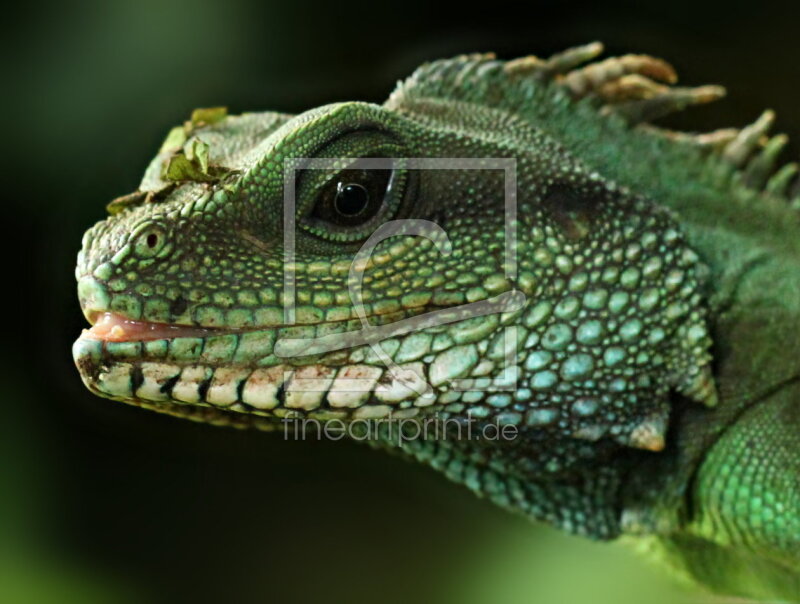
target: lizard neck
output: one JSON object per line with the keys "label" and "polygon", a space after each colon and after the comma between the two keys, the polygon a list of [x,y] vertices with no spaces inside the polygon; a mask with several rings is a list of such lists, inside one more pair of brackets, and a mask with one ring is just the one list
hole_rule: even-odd
{"label": "lizard neck", "polygon": [[688,196],[666,200],[671,209],[677,212],[687,239],[708,266],[707,292],[711,315],[715,380],[719,391],[719,404],[715,409],[699,408],[676,397],[668,449],[657,458],[644,460],[627,483],[623,530],[630,533],[671,533],[683,523],[687,491],[693,476],[707,452],[747,411],[800,378],[800,244],[800,214],[783,200],[766,198],[734,192],[728,195]]}
{"label": "lizard neck", "polygon": [[728,198],[715,197],[706,204],[696,204],[691,200],[677,208],[689,241],[709,267],[709,294],[715,341],[715,372],[723,405],[741,410],[768,392],[800,374],[800,345],[796,334],[800,332],[800,214],[784,201],[734,191]]}

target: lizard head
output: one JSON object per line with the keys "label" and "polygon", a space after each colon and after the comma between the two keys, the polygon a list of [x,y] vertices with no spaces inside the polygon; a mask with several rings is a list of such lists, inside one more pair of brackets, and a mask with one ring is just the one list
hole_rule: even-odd
{"label": "lizard head", "polygon": [[76,271],[80,303],[92,327],[77,340],[72,351],[84,383],[98,395],[204,421],[271,428],[292,417],[346,425],[369,419],[440,420],[512,427],[526,454],[515,457],[516,472],[558,474],[621,448],[662,449],[673,390],[709,400],[708,338],[699,290],[702,268],[671,215],[649,199],[618,184],[588,166],[546,131],[504,109],[464,102],[394,96],[384,107],[360,102],[329,105],[295,116],[267,113],[230,116],[219,110],[198,110],[189,122],[171,131],[136,193],[110,203],[111,216],[86,232]]}

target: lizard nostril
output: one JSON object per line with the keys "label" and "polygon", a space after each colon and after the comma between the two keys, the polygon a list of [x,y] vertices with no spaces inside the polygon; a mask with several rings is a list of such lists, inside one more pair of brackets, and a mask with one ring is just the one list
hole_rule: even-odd
{"label": "lizard nostril", "polygon": [[178,298],[172,301],[169,308],[170,312],[173,317],[176,317],[182,314],[187,310],[188,306],[188,301],[182,296],[178,296]]}

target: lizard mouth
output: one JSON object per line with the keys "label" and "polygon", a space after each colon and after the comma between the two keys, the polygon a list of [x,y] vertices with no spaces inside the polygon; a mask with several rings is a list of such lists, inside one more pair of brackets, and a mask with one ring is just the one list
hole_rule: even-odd
{"label": "lizard mouth", "polygon": [[91,328],[82,332],[81,337],[109,342],[147,341],[192,337],[196,338],[204,338],[211,335],[224,333],[230,331],[217,328],[200,327],[134,320],[109,312],[93,314],[90,319]]}
{"label": "lizard mouth", "polygon": [[[524,293],[509,291],[487,300],[426,313],[426,306],[400,312],[366,316],[377,323],[365,325],[358,319],[302,325],[284,325],[238,328],[219,326],[206,327],[135,320],[107,310],[83,309],[91,325],[73,345],[73,357],[86,387],[102,396],[183,416],[203,417],[203,421],[247,423],[236,416],[284,417],[289,412],[317,418],[375,418],[391,413],[396,405],[412,399],[431,405],[430,398],[419,396],[430,388],[426,381],[428,360],[417,358],[401,361],[402,375],[395,375],[378,365],[380,358],[367,356],[374,346],[418,330],[454,323],[477,316],[517,310],[524,304]],[[401,408],[410,418],[420,410]],[[367,403],[373,389],[377,393],[372,405]]]}
{"label": "lizard mouth", "polygon": [[[323,418],[377,417],[376,413],[388,413],[395,404],[410,397],[424,385],[424,368],[419,361],[414,368],[407,368],[402,378],[388,377],[380,385],[384,395],[383,403],[369,406],[362,413],[356,410],[366,399],[365,381],[376,386],[385,370],[348,360],[350,343],[346,336],[344,344],[322,352],[323,357],[311,359],[303,353],[316,354],[313,338],[290,341],[298,361],[283,358],[274,347],[281,333],[294,334],[290,326],[247,328],[203,327],[134,320],[109,311],[92,310],[84,312],[92,327],[85,330],[73,345],[73,357],[85,385],[98,395],[179,416],[199,419],[205,422],[243,427],[257,425],[273,430],[275,420],[291,413]],[[332,323],[296,327],[304,331],[329,328]],[[324,398],[331,389],[340,393],[329,400]],[[417,409],[402,411],[410,417]],[[338,339],[344,334],[333,334]]]}
{"label": "lizard mouth", "polygon": [[[84,311],[92,328],[82,330],[81,339],[94,340],[106,345],[187,339],[206,340],[221,336],[240,337],[267,331],[280,336],[274,352],[281,356],[300,356],[325,353],[366,344],[373,344],[385,339],[403,335],[412,331],[447,324],[474,317],[520,309],[524,305],[525,296],[520,291],[512,290],[489,299],[453,308],[435,308],[423,306],[396,312],[361,316],[362,325],[351,327],[351,331],[339,330],[322,334],[333,326],[356,323],[357,319],[342,320],[292,326],[279,324],[240,328],[187,325],[137,320],[109,311]],[[299,337],[291,331],[298,328],[302,330],[310,328],[313,332]],[[370,319],[378,321],[371,325],[364,322]]]}

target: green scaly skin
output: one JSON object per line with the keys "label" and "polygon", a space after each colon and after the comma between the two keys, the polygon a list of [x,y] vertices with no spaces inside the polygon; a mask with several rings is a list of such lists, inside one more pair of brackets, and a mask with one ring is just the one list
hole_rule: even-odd
{"label": "green scaly skin", "polygon": [[[423,65],[380,106],[354,102],[324,106],[296,116],[265,112],[230,116],[219,110],[200,110],[169,135],[136,192],[110,204],[111,216],[86,232],[76,271],[80,304],[91,323],[105,313],[160,329],[151,338],[117,332],[105,340],[86,332],[74,345],[75,362],[87,387],[101,396],[200,421],[280,430],[284,419],[305,418],[348,425],[375,445],[420,460],[499,505],[578,534],[603,540],[626,536],[696,581],[718,592],[754,598],[800,601],[800,206],[793,164],[776,170],[775,158],[786,137],[763,138],[771,115],[740,131],[695,135],[665,131],[642,122],[673,110],[721,96],[718,88],[674,89],[671,67],[651,57],[629,56],[577,67],[601,51],[595,43],[542,60],[532,57],[506,62],[481,54]],[[334,340],[364,329],[351,293],[351,266],[362,245],[378,227],[394,219],[423,219],[441,226],[451,248],[429,222],[421,232],[401,231],[376,245],[359,267],[364,314],[372,327],[416,320],[418,328],[389,334],[377,352],[365,343],[324,352],[303,341],[319,336]],[[503,171],[495,169],[411,170],[402,158],[514,158],[517,219],[507,218]],[[295,182],[294,257],[286,257],[285,163],[293,158],[342,158],[322,169],[300,168]],[[448,424],[443,435],[400,442],[385,422],[361,422],[389,417],[423,423],[433,417]],[[472,318],[463,315],[463,306],[511,293],[525,298],[520,307]],[[337,205],[337,185],[361,184],[370,200],[361,215]],[[467,419],[478,430],[490,425],[513,429],[513,438],[453,438]],[[356,158],[395,158],[393,171],[347,168]],[[284,285],[286,271],[295,276],[294,308]],[[517,234],[512,257],[505,256],[509,226]],[[299,355],[287,356],[276,343],[290,339]],[[384,356],[401,368],[400,374],[386,367]],[[437,311],[440,322],[418,324]]]}

